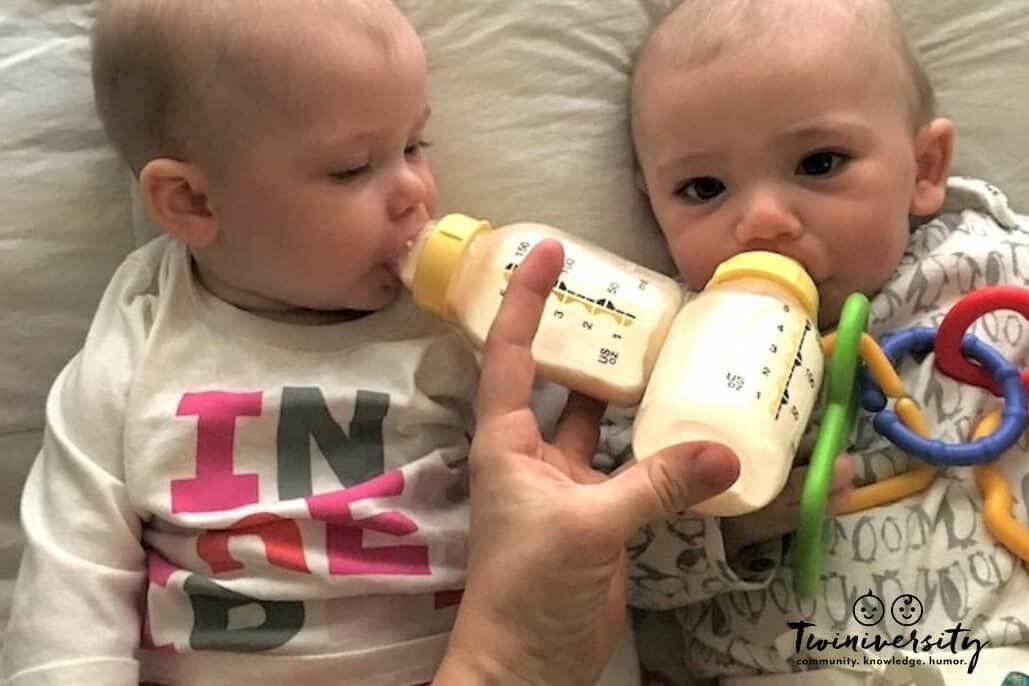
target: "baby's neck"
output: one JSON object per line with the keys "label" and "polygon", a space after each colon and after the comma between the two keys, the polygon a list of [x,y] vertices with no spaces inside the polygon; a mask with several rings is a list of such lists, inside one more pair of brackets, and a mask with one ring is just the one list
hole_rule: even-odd
{"label": "baby's neck", "polygon": [[269,301],[264,298],[232,286],[200,268],[197,262],[194,258],[191,262],[193,273],[200,286],[217,298],[237,308],[264,319],[291,324],[309,326],[320,326],[338,324],[362,318],[372,312],[345,309],[337,310],[322,310],[294,307]]}
{"label": "baby's neck", "polygon": [[[337,324],[355,320],[372,313],[367,311],[347,310],[317,310],[297,308],[298,309],[268,310],[240,308],[252,314],[269,320],[304,326],[320,326]],[[233,304],[237,307],[241,306]]]}

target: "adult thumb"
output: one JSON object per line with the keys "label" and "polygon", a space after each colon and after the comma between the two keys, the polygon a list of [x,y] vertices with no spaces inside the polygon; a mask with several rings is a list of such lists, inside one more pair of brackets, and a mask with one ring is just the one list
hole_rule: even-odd
{"label": "adult thumb", "polygon": [[670,446],[647,458],[641,459],[600,486],[608,491],[608,497],[615,502],[613,524],[624,528],[626,539],[642,526],[655,519],[675,515],[726,490],[735,482],[739,475],[739,460],[732,450],[721,444],[709,442],[693,442]]}

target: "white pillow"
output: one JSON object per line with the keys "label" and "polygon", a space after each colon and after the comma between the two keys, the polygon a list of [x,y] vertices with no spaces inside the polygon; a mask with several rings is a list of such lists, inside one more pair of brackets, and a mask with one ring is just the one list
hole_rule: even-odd
{"label": "white pillow", "polygon": [[1015,210],[1024,213],[1029,212],[1029,88],[1029,5],[1023,0],[897,0],[900,10],[921,53],[937,92],[940,114],[952,119],[956,126],[955,174],[985,178],[1005,192]]}
{"label": "white pillow", "polygon": [[118,162],[108,148],[93,111],[89,71],[87,28],[92,23],[93,9],[88,1],[56,3],[51,0],[22,1],[6,5],[0,15],[0,171],[0,369],[0,633],[7,620],[11,590],[22,546],[16,510],[24,476],[39,446],[45,394],[58,371],[79,348],[104,284],[133,243],[126,185]]}
{"label": "white pillow", "polygon": [[568,0],[483,0],[445,3],[401,0],[397,3],[413,21],[426,44],[430,66],[430,88],[433,112],[428,134],[434,145],[429,151],[440,189],[441,211],[460,211],[490,220],[495,226],[516,221],[541,221],[593,239],[605,247],[649,265],[668,270],[671,265],[643,197],[633,186],[632,158],[629,146],[626,101],[631,56],[649,23],[664,12],[671,0],[634,0],[591,2]]}

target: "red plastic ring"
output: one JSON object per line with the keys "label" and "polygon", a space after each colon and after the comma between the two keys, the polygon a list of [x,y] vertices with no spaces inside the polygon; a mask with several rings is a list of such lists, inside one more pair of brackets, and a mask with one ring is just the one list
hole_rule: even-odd
{"label": "red plastic ring", "polygon": [[[997,396],[1001,396],[1002,392],[988,372],[962,355],[960,351],[962,339],[968,329],[978,318],[991,311],[1010,308],[1029,320],[1029,289],[1016,286],[992,286],[978,289],[964,296],[949,310],[939,327],[934,347],[936,368],[956,380],[984,388]],[[1023,369],[1021,375],[1023,385],[1029,390],[1029,370]]]}

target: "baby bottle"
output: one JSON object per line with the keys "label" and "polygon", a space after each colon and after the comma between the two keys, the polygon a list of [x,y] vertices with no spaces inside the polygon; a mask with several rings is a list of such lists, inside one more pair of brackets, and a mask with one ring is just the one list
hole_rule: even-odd
{"label": "baby bottle", "polygon": [[535,244],[547,237],[559,239],[564,246],[565,264],[557,284],[547,299],[532,351],[540,376],[614,405],[638,404],[660,347],[681,304],[682,290],[673,279],[624,259],[552,227],[534,223],[517,223],[491,230],[490,223],[455,213],[427,225],[399,265],[401,277],[418,305],[457,325],[477,348],[481,348],[497,312],[510,275]]}
{"label": "baby bottle", "polygon": [[756,251],[737,255],[721,264],[702,292],[687,301],[673,323],[657,361],[634,423],[633,450],[638,457],[645,457],[675,443],[705,440],[724,444],[735,452],[740,461],[740,477],[730,489],[693,507],[693,511],[716,516],[735,516],[764,507],[782,490],[819,391],[824,362],[817,325],[818,295],[812,279],[796,261],[775,253]]}

